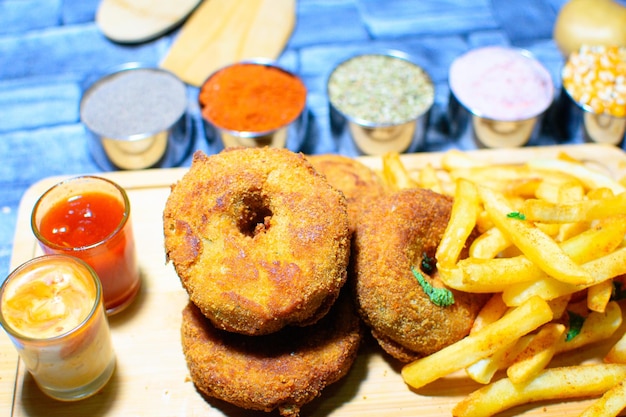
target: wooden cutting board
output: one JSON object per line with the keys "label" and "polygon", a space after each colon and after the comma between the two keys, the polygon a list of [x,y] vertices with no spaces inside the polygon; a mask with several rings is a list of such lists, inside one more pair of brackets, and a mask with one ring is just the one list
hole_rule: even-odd
{"label": "wooden cutting board", "polygon": [[[144,416],[148,417],[237,416],[276,417],[277,413],[270,414],[249,412],[218,401],[207,401],[199,395],[190,381],[180,344],[181,312],[188,299],[171,265],[166,264],[163,247],[162,212],[172,184],[184,175],[186,168],[157,170],[126,171],[101,174],[124,186],[131,200],[133,223],[143,283],[141,294],[131,307],[110,320],[118,364],[113,378],[100,394],[76,403],[56,402],[44,396],[20,363],[13,346],[4,332],[0,330],[0,415],[15,417],[77,417],[92,416],[111,417]],[[373,344],[368,343],[363,346],[353,367],[346,377],[323,391],[322,396],[303,408],[302,416],[381,417],[419,416],[436,417],[449,415],[453,405],[478,386],[461,372],[433,383],[416,393],[410,390],[402,381],[399,364],[391,360]],[[476,158],[493,163],[522,163],[531,158],[556,156],[561,150],[590,163],[617,179],[626,175],[626,155],[617,148],[605,145],[579,145],[566,147],[524,148],[516,150],[488,150],[471,152]],[[32,186],[24,195],[19,207],[11,269],[41,253],[30,229],[30,214],[37,197],[62,178],[49,178]],[[501,415],[555,416],[574,415],[590,404],[590,400],[558,403],[541,403],[515,408]],[[439,168],[441,154],[402,154],[402,161],[412,170],[429,164]],[[567,359],[576,362],[597,362],[612,344],[605,343],[569,355]],[[382,166],[380,157],[366,157],[359,160],[377,170]]]}
{"label": "wooden cutting board", "polygon": [[183,27],[159,66],[172,72],[188,84],[199,87],[216,69],[239,61],[257,58],[276,60],[282,52],[295,26],[296,4],[295,0],[205,0],[190,17]]}
{"label": "wooden cutting board", "polygon": [[149,41],[171,30],[182,22],[202,0],[102,0],[97,10],[95,20],[97,25],[104,35],[115,42],[126,43],[136,43]]}

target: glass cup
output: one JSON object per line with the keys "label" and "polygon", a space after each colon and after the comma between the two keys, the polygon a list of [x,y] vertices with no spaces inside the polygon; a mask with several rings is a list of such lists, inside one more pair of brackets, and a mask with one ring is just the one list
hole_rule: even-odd
{"label": "glass cup", "polygon": [[64,255],[45,255],[28,261],[13,271],[0,287],[0,323],[10,337],[27,369],[43,392],[53,398],[64,401],[74,401],[91,396],[105,386],[114,372],[116,359],[112,345],[110,330],[102,302],[102,288],[96,273],[84,262],[79,259]]}
{"label": "glass cup", "polygon": [[127,195],[123,188],[108,179],[92,176],[80,176],[63,181],[55,185],[43,194],[36,203],[31,215],[31,227],[45,254],[65,254],[77,257],[88,263],[97,273],[102,284],[104,305],[108,315],[112,315],[121,311],[131,303],[139,292],[141,281],[136,256],[135,245],[130,216],[130,203]]}

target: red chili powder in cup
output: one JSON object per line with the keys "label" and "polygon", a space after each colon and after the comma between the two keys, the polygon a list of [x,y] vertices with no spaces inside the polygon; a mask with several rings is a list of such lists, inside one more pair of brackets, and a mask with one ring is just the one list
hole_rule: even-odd
{"label": "red chili powder in cup", "polygon": [[265,132],[277,129],[288,124],[298,117],[305,107],[307,90],[303,82],[296,76],[274,66],[251,63],[238,63],[220,70],[209,78],[202,86],[199,96],[199,100],[204,118],[217,127],[233,131],[256,132]]}

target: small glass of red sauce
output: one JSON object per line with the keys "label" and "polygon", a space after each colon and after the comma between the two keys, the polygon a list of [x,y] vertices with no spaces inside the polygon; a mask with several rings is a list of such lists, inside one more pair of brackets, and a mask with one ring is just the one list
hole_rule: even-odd
{"label": "small glass of red sauce", "polygon": [[80,258],[94,269],[102,283],[104,305],[108,316],[120,312],[132,302],[138,293],[141,283],[130,216],[130,202],[124,189],[116,183],[104,178],[93,176],[80,176],[63,181],[55,185],[44,193],[35,204],[31,218],[31,227],[45,254],[64,254]]}

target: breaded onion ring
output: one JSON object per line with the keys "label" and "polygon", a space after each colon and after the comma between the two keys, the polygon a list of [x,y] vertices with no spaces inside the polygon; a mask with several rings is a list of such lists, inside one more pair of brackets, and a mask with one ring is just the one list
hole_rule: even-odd
{"label": "breaded onion ring", "polygon": [[386,352],[404,363],[439,350],[467,335],[486,296],[452,291],[456,302],[452,306],[440,307],[431,301],[412,272],[411,267],[416,267],[433,287],[444,287],[434,271],[431,275],[421,267],[425,258],[434,267],[436,250],[449,220],[452,204],[451,198],[423,189],[407,189],[371,200],[364,211],[353,240],[353,265],[357,305],[364,322],[370,326],[373,335]]}
{"label": "breaded onion ring", "polygon": [[289,327],[270,335],[260,336],[246,336],[217,330],[191,303],[184,309],[181,332],[183,350],[192,379],[198,389],[207,396],[217,398],[243,408],[269,412],[277,408],[284,417],[297,417],[302,406],[320,395],[325,387],[346,375],[355,360],[362,335],[362,327],[350,297],[341,296],[327,316],[314,325],[306,327]]}
{"label": "breaded onion ring", "polygon": [[269,334],[289,324],[307,326],[326,314],[345,282],[350,246],[350,236],[345,198],[300,155],[285,149],[265,148],[233,148],[211,156],[196,152],[190,169],[178,183],[173,186],[164,211],[164,229],[166,256],[173,264],[192,302],[220,329],[251,335]]}

